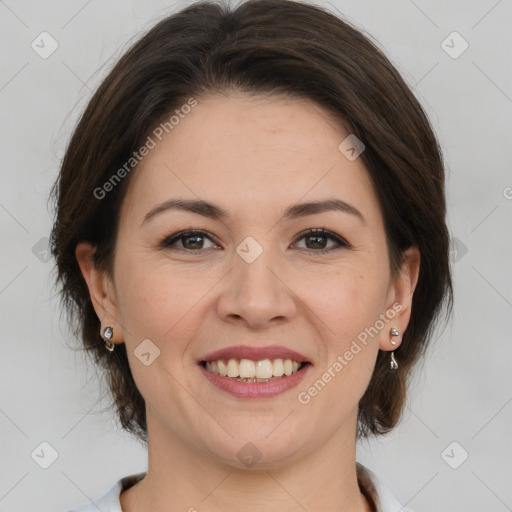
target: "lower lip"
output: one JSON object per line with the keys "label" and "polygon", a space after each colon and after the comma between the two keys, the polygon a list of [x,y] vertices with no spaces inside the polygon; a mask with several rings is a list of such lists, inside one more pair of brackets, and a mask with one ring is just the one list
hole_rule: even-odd
{"label": "lower lip", "polygon": [[288,390],[300,383],[312,365],[308,363],[299,371],[289,376],[285,376],[268,382],[263,382],[247,383],[235,380],[229,377],[225,377],[208,371],[199,363],[199,367],[207,379],[218,388],[234,396],[241,398],[266,398],[275,396]]}

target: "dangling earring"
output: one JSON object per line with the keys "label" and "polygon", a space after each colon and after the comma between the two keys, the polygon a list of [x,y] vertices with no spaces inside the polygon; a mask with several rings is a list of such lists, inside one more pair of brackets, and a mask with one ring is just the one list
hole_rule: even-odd
{"label": "dangling earring", "polygon": [[[398,364],[396,360],[394,355],[394,351],[391,352],[390,361],[390,369],[393,370],[397,370],[398,368]],[[396,330],[394,327],[390,329],[390,338],[389,340],[392,345],[396,345],[397,343],[395,340],[391,339],[391,336],[399,336],[400,334],[397,329]]]}
{"label": "dangling earring", "polygon": [[105,347],[109,352],[113,352],[115,347],[115,344],[110,340],[113,336],[113,327],[109,326],[104,329],[103,334],[103,338],[105,342]]}

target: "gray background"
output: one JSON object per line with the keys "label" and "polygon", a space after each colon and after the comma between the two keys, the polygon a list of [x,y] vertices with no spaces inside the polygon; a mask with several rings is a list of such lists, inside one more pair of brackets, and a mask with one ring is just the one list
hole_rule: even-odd
{"label": "gray background", "polygon": [[[512,441],[511,331],[512,279],[510,270],[512,187],[510,146],[512,102],[511,59],[512,2],[505,0],[458,1],[394,0],[318,2],[341,12],[357,26],[371,33],[411,85],[430,116],[444,151],[448,170],[447,191],[450,229],[455,240],[452,255],[456,303],[452,322],[436,338],[425,364],[417,368],[403,422],[391,435],[359,446],[359,460],[378,473],[404,505],[415,511],[512,511],[511,465]],[[0,0],[0,33],[2,52],[0,87],[2,161],[1,165],[0,222],[2,232],[0,278],[1,386],[0,421],[0,511],[67,510],[102,494],[119,478],[146,469],[146,450],[117,428],[104,396],[106,389],[94,370],[73,347],[73,340],[60,316],[58,299],[52,285],[52,261],[46,261],[45,243],[51,227],[51,215],[46,200],[72,127],[94,88],[131,39],[171,11],[191,2],[67,0],[52,1]],[[42,31],[48,31],[60,47],[45,60],[30,47]],[[440,44],[455,30],[470,44],[467,50],[453,59]],[[40,442],[48,442],[59,456],[47,470],[40,467],[44,460],[30,453],[41,453]],[[461,51],[461,39],[447,39],[452,53]],[[42,448],[48,463],[51,450]]]}

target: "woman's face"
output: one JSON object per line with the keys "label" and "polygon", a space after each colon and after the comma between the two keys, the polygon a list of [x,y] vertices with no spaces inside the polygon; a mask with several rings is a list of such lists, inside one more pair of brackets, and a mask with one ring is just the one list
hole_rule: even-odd
{"label": "woman's face", "polygon": [[[231,95],[203,98],[168,134],[164,133],[134,172],[122,206],[112,280],[96,295],[97,311],[103,326],[114,325],[114,342],[125,342],[133,376],[146,403],[149,428],[230,465],[244,467],[246,454],[259,458],[260,468],[293,461],[340,437],[354,442],[358,403],[370,380],[379,348],[392,351],[388,333],[392,326],[403,332],[408,322],[417,266],[406,267],[400,279],[391,278],[383,220],[372,184],[360,158],[338,148],[349,134],[322,108],[308,101]],[[200,363],[208,359],[224,359],[228,371],[237,372],[239,359],[251,359],[263,374],[271,369],[280,374],[279,354],[288,359],[285,349],[301,354],[289,358],[309,362],[296,375],[262,383],[241,383],[228,376],[212,376]],[[217,358],[212,352],[242,346],[256,349],[274,346],[271,352],[235,352]],[[164,205],[170,200],[210,203],[193,211]],[[301,208],[305,203],[339,202],[334,206]],[[169,237],[185,230],[201,231],[173,241]],[[243,372],[253,370],[250,362],[242,361]],[[324,234],[306,233],[312,229],[326,229]]]}

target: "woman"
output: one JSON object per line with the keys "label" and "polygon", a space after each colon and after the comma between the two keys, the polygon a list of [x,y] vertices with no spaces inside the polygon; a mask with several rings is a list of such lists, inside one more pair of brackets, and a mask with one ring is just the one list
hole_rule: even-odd
{"label": "woman", "polygon": [[366,37],[342,20],[316,6],[285,0],[248,0],[234,9],[208,2],[194,4],[158,23],[121,58],[90,101],[71,139],[54,190],[57,212],[52,238],[64,302],[86,348],[106,372],[121,426],[148,445],[148,471],[119,480],[105,495],[75,511],[224,510],[267,511],[323,510],[388,512],[403,509],[375,474],[355,462],[356,438],[387,433],[398,423],[404,405],[408,375],[426,347],[434,325],[445,304],[450,310],[452,295],[445,216],[444,169],[438,144],[422,108],[390,62]]}

